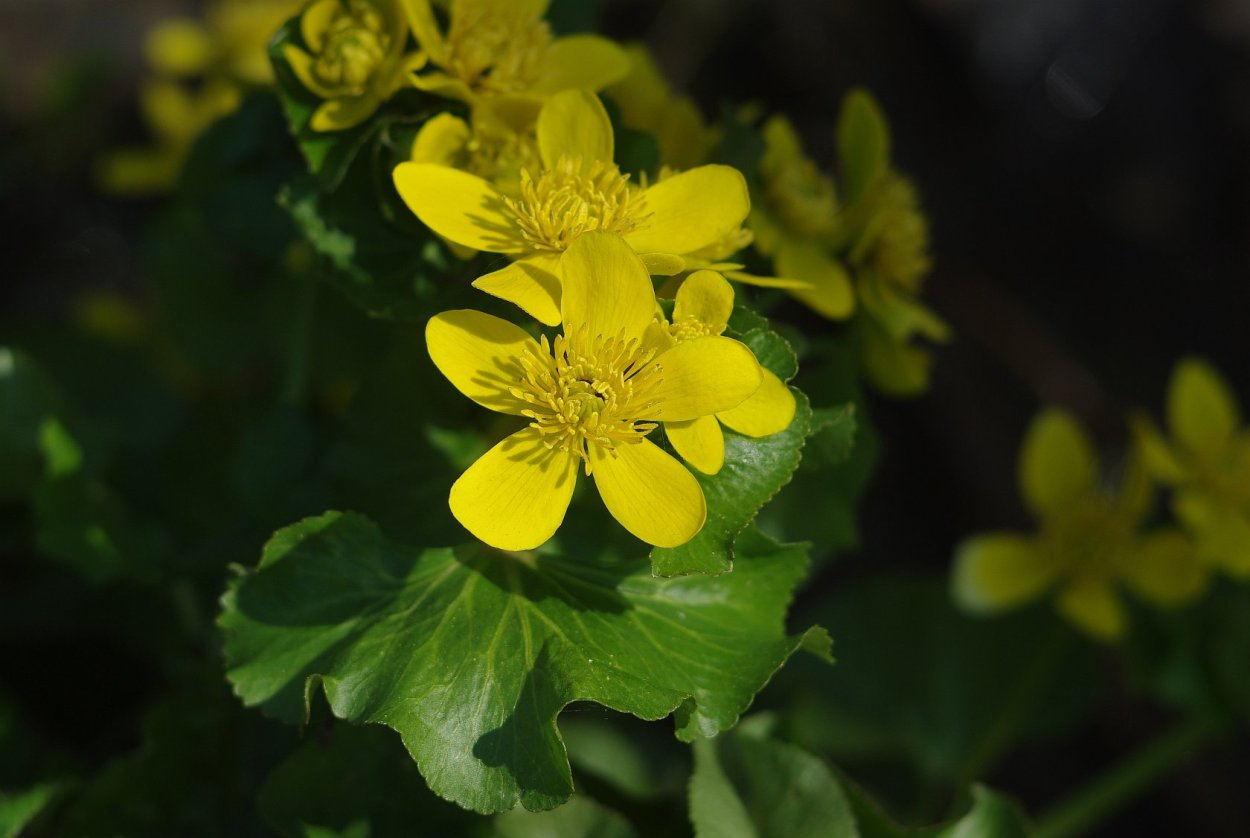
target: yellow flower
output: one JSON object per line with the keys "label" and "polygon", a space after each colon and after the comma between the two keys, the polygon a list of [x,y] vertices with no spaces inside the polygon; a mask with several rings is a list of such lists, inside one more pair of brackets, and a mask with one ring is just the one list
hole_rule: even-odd
{"label": "yellow flower", "polygon": [[260,86],[272,83],[272,70],[267,53],[267,43],[284,22],[299,12],[304,0],[218,0],[207,7],[203,20],[184,18],[163,21],[150,30],[145,43],[145,52],[149,65],[159,74],[174,77],[211,75],[241,83]]}
{"label": "yellow flower", "polygon": [[521,173],[523,169],[537,170],[541,165],[534,126],[518,128],[485,105],[474,109],[471,123],[449,113],[438,114],[424,123],[414,139],[409,158],[411,162],[442,165],[468,172],[490,182],[503,195],[516,199],[521,195]]}
{"label": "yellow flower", "polygon": [[1113,641],[1123,637],[1128,622],[1117,591],[1122,585],[1144,601],[1167,608],[1192,601],[1206,586],[1207,574],[1190,541],[1175,529],[1165,528],[1142,534],[1139,527],[1151,508],[1152,491],[1141,464],[1131,459],[1119,492],[1108,492],[1099,485],[1099,464],[1091,443],[1077,422],[1065,412],[1049,408],[1034,420],[1020,452],[1019,477],[1022,497],[1041,525],[1037,534],[991,533],[970,538],[957,548],[952,583],[954,598],[967,612],[986,614],[1007,610],[1054,591],[1056,609],[1068,621],[1098,640]]}
{"label": "yellow flower", "polygon": [[720,139],[720,131],[706,123],[696,104],[688,97],[676,95],[644,45],[634,44],[624,48],[630,63],[629,75],[603,92],[619,107],[624,123],[632,128],[652,134],[656,138],[664,165],[687,170],[707,162],[711,152]]}
{"label": "yellow flower", "polygon": [[[758,438],[780,432],[789,426],[794,416],[796,405],[793,393],[775,374],[761,366],[761,382],[759,388],[742,403],[730,409],[691,419],[664,421],[665,432],[674,449],[692,466],[708,475],[718,473],[724,464],[725,445],[720,423],[746,436]],[[703,270],[692,273],[677,290],[672,322],[663,322],[651,342],[664,348],[723,334],[733,309],[734,293],[731,285],[716,271]]]}
{"label": "yellow flower", "polygon": [[592,34],[554,38],[543,18],[550,0],[450,0],[446,33],[441,29],[429,0],[403,0],[411,27],[421,50],[436,69],[416,76],[412,80],[421,90],[472,104],[484,98],[503,97],[529,103],[533,110],[551,94],[575,88],[596,91],[625,76],[629,63],[620,48],[607,39]]}
{"label": "yellow flower", "polygon": [[594,230],[619,234],[657,272],[673,273],[684,268],[683,254],[695,253],[737,232],[749,209],[747,187],[741,174],[729,166],[708,165],[675,175],[650,186],[633,186],[613,161],[614,138],[608,117],[596,95],[578,90],[555,95],[543,107],[536,122],[540,167],[521,169],[519,198],[509,197],[484,178],[443,165],[406,162],[394,169],[395,186],[406,204],[435,233],[464,247],[509,255],[514,261],[508,267],[475,280],[473,286],[515,304],[546,325],[558,325],[561,315],[559,272],[561,255],[580,235]]}
{"label": "yellow flower", "polygon": [[300,17],[300,31],[307,51],[289,43],[283,45],[283,55],[292,70],[306,88],[324,101],[313,114],[309,124],[312,130],[320,132],[348,129],[367,119],[406,82],[405,75],[422,61],[417,53],[403,55],[407,37],[406,23],[393,0],[314,0]]}
{"label": "yellow flower", "polygon": [[538,341],[510,322],[472,310],[447,311],[429,320],[425,334],[432,361],[458,390],[485,408],[530,419],[528,426],[503,440],[479,459],[453,484],[449,500],[452,513],[476,538],[504,550],[529,550],[543,543],[556,532],[570,503],[579,468],[592,477],[608,510],[633,535],[655,546],[678,546],[693,537],[706,521],[706,503],[697,480],[675,459],[646,438],[659,422],[691,420],[729,410],[745,401],[761,384],[759,367],[749,349],[734,340],[713,336],[683,342],[666,349],[648,348],[643,340],[655,321],[656,302],[649,274],[636,254],[616,234],[591,233],[577,239],[564,255],[563,334]]}
{"label": "yellow flower", "polygon": [[791,289],[790,293],[822,316],[837,320],[848,318],[855,310],[855,298],[847,270],[832,254],[832,239],[835,232],[838,204],[833,183],[802,151],[800,141],[792,126],[784,117],[775,116],[765,122],[762,131],[766,149],[760,163],[760,187],[755,195],[749,222],[758,251],[772,258],[779,275],[803,281],[806,287]]}
{"label": "yellow flower", "polygon": [[1172,500],[1173,512],[1195,539],[1201,556],[1212,565],[1240,578],[1250,578],[1250,428],[1242,427],[1239,406],[1226,381],[1210,365],[1194,357],[1181,360],[1173,370],[1167,398],[1167,414],[1171,440],[1166,439],[1148,420],[1140,419],[1135,423],[1147,467],[1156,478],[1175,489]]}

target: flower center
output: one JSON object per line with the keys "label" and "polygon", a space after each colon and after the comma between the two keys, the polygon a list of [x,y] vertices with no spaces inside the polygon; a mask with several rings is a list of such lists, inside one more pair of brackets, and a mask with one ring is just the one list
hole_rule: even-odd
{"label": "flower center", "polygon": [[915,191],[908,182],[900,178],[893,177],[881,187],[876,219],[873,224],[880,231],[872,247],[870,259],[876,276],[908,292],[916,292],[920,280],[929,269],[931,261],[928,254],[928,230],[926,221],[919,209]]}
{"label": "flower center", "polygon": [[592,472],[588,448],[593,444],[611,452],[617,444],[636,444],[655,428],[660,411],[654,395],[662,372],[660,365],[653,362],[655,350],[643,350],[638,339],[626,339],[623,332],[615,337],[591,336],[584,326],[568,335],[557,336],[552,344],[543,336],[541,354],[528,349],[520,361],[526,373],[511,393],[531,406],[523,414],[532,419],[531,426],[542,433],[545,446],[570,452],[583,459],[587,475]]}
{"label": "flower center", "polygon": [[1049,522],[1044,531],[1053,561],[1065,569],[1068,577],[1106,576],[1112,573],[1119,558],[1131,547],[1133,536],[1131,524],[1106,501],[1101,499],[1075,508],[1067,515]]}
{"label": "flower center", "polygon": [[506,9],[497,4],[453,3],[451,20],[447,40],[448,51],[444,69],[474,90],[492,93],[507,93],[527,89],[535,79],[540,65],[552,40],[551,32],[545,21],[535,19],[521,10]]}
{"label": "flower center", "polygon": [[818,235],[827,232],[831,226],[837,210],[837,203],[832,182],[820,173],[813,162],[805,158],[798,158],[788,161],[777,170],[767,184],[767,194],[771,205],[787,226],[800,233],[808,235]]}
{"label": "flower center", "polygon": [[724,330],[715,330],[708,324],[690,314],[673,320],[669,327],[670,334],[676,341],[681,342],[701,337],[718,335]]}
{"label": "flower center", "polygon": [[347,0],[346,4],[334,15],[325,34],[325,42],[314,63],[313,70],[319,80],[329,87],[359,95],[364,92],[370,76],[384,59],[391,44],[391,36],[386,32],[382,16],[366,0]]}
{"label": "flower center", "polygon": [[562,251],[579,235],[585,232],[599,230],[626,235],[646,222],[644,192],[632,187],[614,162],[596,161],[584,169],[580,160],[561,157],[554,168],[542,171],[536,181],[528,169],[521,170],[519,198],[505,198],[506,204],[516,218],[524,239],[538,250]]}
{"label": "flower center", "polygon": [[532,136],[501,129],[496,130],[476,128],[465,146],[466,165],[465,169],[491,182],[506,196],[519,198],[521,172],[528,168],[536,168],[540,165],[538,150]]}

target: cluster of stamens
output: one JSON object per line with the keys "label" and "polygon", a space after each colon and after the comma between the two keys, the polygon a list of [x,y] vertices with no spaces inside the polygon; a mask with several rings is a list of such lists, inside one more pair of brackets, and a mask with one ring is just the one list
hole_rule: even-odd
{"label": "cluster of stamens", "polygon": [[709,324],[691,315],[675,318],[669,325],[669,331],[671,335],[677,342],[681,342],[701,337],[719,335],[722,330],[716,330]]}
{"label": "cluster of stamens", "polygon": [[531,406],[523,412],[540,433],[547,448],[567,451],[583,459],[587,475],[592,471],[588,448],[593,444],[612,453],[618,444],[638,443],[655,428],[660,412],[655,392],[661,380],[661,366],[654,362],[655,350],[643,350],[638,339],[626,339],[624,332],[614,336],[591,335],[584,326],[569,334],[557,336],[553,343],[542,337],[540,353],[528,349],[520,360],[525,373],[511,394]]}
{"label": "cluster of stamens", "polygon": [[613,162],[595,161],[585,168],[581,160],[561,157],[552,169],[543,170],[536,180],[529,169],[521,170],[520,197],[504,199],[516,219],[524,239],[538,250],[562,251],[580,234],[590,231],[606,231],[626,235],[646,222],[644,191],[631,187],[628,177]]}
{"label": "cluster of stamens", "polygon": [[498,8],[484,9],[467,2],[452,5],[453,15],[447,38],[448,52],[444,65],[446,71],[475,90],[486,93],[510,93],[527,89],[537,76],[541,63],[553,39],[546,21],[533,19],[521,9],[511,10]]}
{"label": "cluster of stamens", "polygon": [[381,15],[365,0],[348,0],[346,7],[339,10],[330,22],[323,47],[316,56],[313,71],[319,80],[332,89],[358,95],[364,92],[371,76],[384,59],[391,44],[391,37],[386,31]]}

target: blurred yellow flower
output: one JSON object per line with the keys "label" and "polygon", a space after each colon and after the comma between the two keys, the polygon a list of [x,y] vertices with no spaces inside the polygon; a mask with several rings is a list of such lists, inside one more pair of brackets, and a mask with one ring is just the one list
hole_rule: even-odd
{"label": "blurred yellow flower", "polygon": [[476,538],[504,550],[526,550],[539,546],[557,532],[571,499],[579,468],[592,476],[608,511],[634,536],[656,546],[678,546],[694,536],[706,520],[706,503],[697,480],[675,459],[646,438],[659,422],[686,421],[732,409],[760,388],[761,374],[755,358],[744,345],[724,337],[706,336],[658,349],[644,343],[657,307],[650,276],[637,254],[616,234],[597,232],[578,237],[563,255],[562,335],[539,342],[510,322],[473,310],[448,311],[431,318],[426,329],[427,348],[436,367],[465,395],[488,409],[529,419],[529,426],[511,435],[478,459],[453,485],[448,499],[452,513]]}
{"label": "blurred yellow flower", "polygon": [[1196,540],[1199,554],[1213,566],[1239,578],[1250,578],[1250,428],[1243,426],[1239,406],[1227,382],[1208,363],[1196,358],[1185,358],[1174,367],[1167,395],[1167,418],[1170,437],[1166,439],[1150,421],[1140,418],[1134,423],[1147,466],[1154,477],[1173,488],[1172,505],[1175,515]]}
{"label": "blurred yellow flower", "polygon": [[1117,641],[1127,632],[1127,618],[1117,590],[1124,586],[1144,602],[1167,608],[1190,602],[1203,591],[1209,577],[1191,542],[1175,529],[1163,528],[1144,533],[1139,530],[1154,500],[1150,483],[1139,461],[1131,458],[1119,491],[1106,491],[1100,484],[1100,468],[1094,448],[1079,424],[1063,410],[1047,409],[1034,420],[1021,447],[1018,478],[1023,499],[1040,524],[1036,535],[1000,532],[973,536],[957,548],[951,586],[956,603],[971,613],[988,614],[1009,610],[1053,591],[1055,607],[1063,617],[1084,632],[1102,641]]}
{"label": "blurred yellow flower", "polygon": [[506,254],[514,260],[508,267],[475,280],[474,287],[514,303],[547,326],[560,323],[560,255],[582,234],[593,231],[615,232],[640,254],[653,272],[674,273],[684,268],[683,254],[695,253],[736,233],[749,210],[749,199],[743,175],[731,167],[708,164],[648,185],[633,186],[613,161],[614,139],[609,119],[597,96],[581,90],[556,94],[543,106],[537,121],[538,168],[521,168],[519,197],[509,197],[487,179],[440,164],[405,162],[394,169],[395,188],[411,210],[435,233],[466,248]]}
{"label": "blurred yellow flower", "polygon": [[407,73],[422,63],[419,53],[404,54],[407,38],[407,24],[394,0],[313,0],[300,17],[300,30],[307,51],[289,43],[283,46],[283,56],[304,87],[324,101],[313,114],[309,124],[313,130],[321,132],[348,129],[366,120],[406,82]]}

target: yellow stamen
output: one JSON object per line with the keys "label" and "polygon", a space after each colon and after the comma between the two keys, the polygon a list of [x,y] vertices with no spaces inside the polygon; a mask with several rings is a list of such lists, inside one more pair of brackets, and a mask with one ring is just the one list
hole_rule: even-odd
{"label": "yellow stamen", "polygon": [[452,17],[447,37],[447,54],[443,66],[446,71],[475,90],[492,93],[508,93],[528,89],[537,76],[543,58],[553,39],[546,21],[536,20],[520,13],[509,14],[498,6],[484,8],[472,3],[452,3]]}
{"label": "yellow stamen", "polygon": [[553,168],[542,172],[536,181],[529,169],[521,170],[520,198],[505,198],[506,204],[515,216],[524,238],[536,249],[562,251],[581,233],[597,230],[626,235],[646,222],[643,190],[633,188],[614,163],[596,160],[585,170],[580,160],[561,157]]}
{"label": "yellow stamen", "polygon": [[681,342],[705,336],[717,336],[722,333],[724,329],[714,329],[708,324],[691,315],[687,315],[673,321],[669,327],[670,334],[676,341]]}

